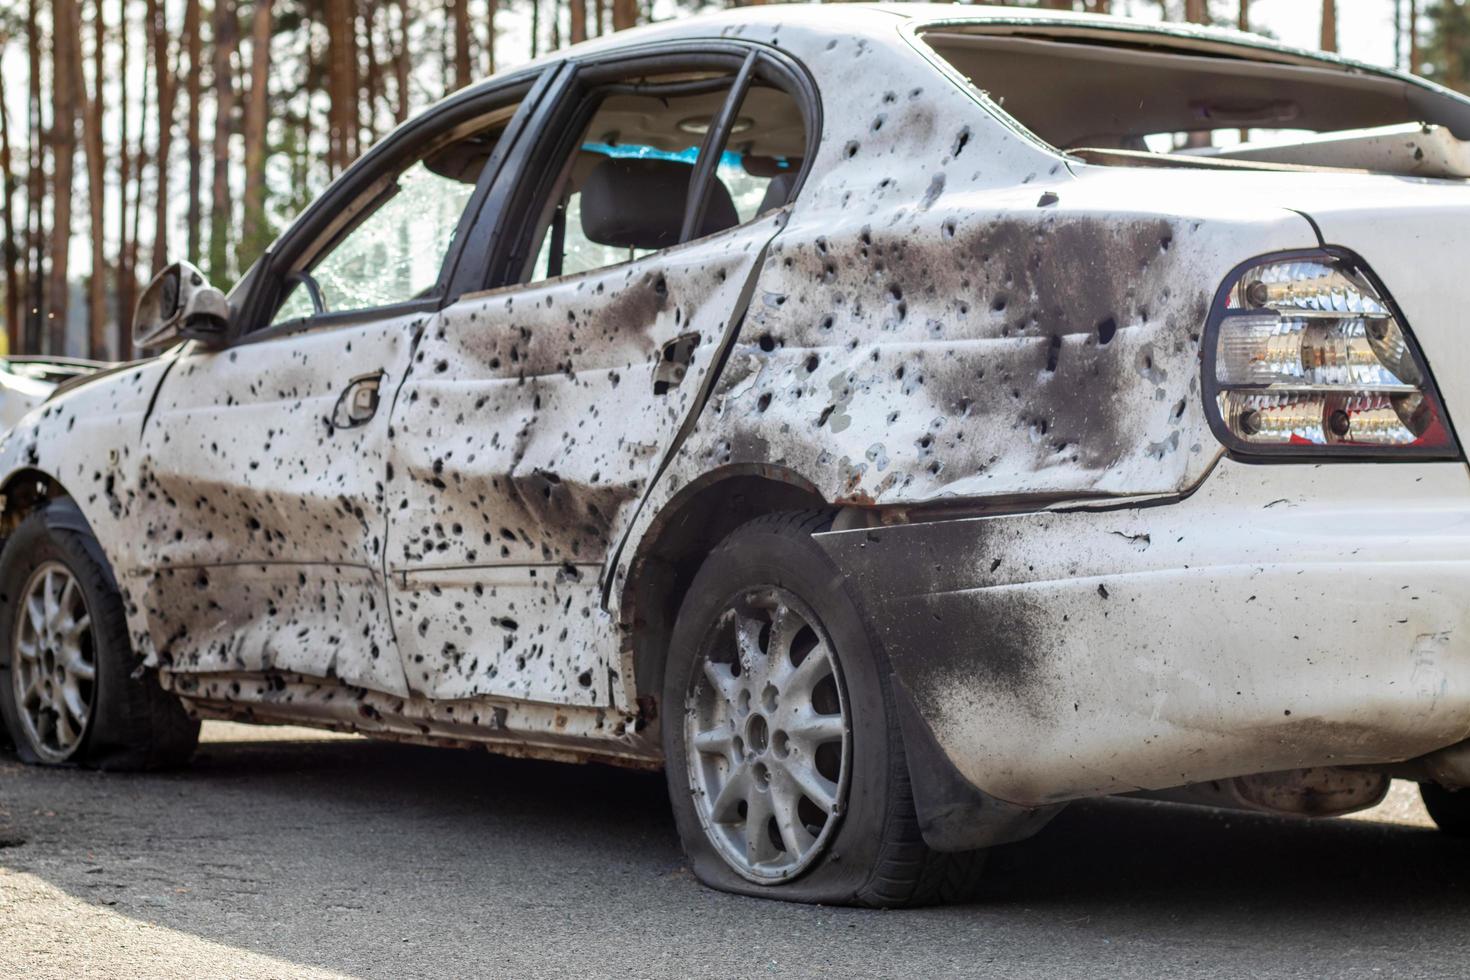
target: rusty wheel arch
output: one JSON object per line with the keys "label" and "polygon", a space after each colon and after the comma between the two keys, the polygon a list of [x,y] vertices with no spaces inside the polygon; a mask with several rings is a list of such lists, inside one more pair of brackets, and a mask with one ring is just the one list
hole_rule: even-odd
{"label": "rusty wheel arch", "polygon": [[639,711],[648,721],[657,716],[656,703],[675,619],[694,576],[712,550],[738,526],[767,513],[830,506],[810,481],[783,467],[760,464],[742,464],[714,470],[681,489],[660,511],[640,540],[620,590],[615,593],[626,652],[631,652]]}

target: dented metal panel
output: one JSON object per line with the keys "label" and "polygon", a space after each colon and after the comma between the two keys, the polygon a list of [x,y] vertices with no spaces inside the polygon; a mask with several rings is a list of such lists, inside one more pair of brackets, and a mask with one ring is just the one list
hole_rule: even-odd
{"label": "dented metal panel", "polygon": [[819,538],[865,600],[894,668],[952,760],[976,786],[1011,803],[1036,804],[1262,772],[1407,759],[1470,736],[1470,650],[1460,640],[1470,622],[1463,598],[1470,583],[1470,476],[1462,464],[1257,466],[1224,461],[1193,496],[1170,505],[1097,512],[1043,513],[832,533]]}
{"label": "dented metal panel", "polygon": [[379,376],[390,391],[404,375],[419,317],[399,316],[354,326],[323,327],[217,352],[194,350],[182,355],[161,385],[152,417],[143,433],[138,479],[142,495],[132,508],[144,545],[134,593],[161,664],[177,672],[294,670],[401,695],[407,691],[384,600],[381,565],[387,521],[383,481],[388,423],[386,405],[360,423],[346,416],[344,403],[364,378]]}
{"label": "dented metal panel", "polygon": [[[548,702],[593,705],[624,703],[615,623],[600,607],[599,571],[654,476],[674,434],[690,411],[763,247],[778,230],[779,214],[648,258],[587,273],[465,298],[445,311],[422,339],[393,413],[394,438],[387,496],[392,525],[388,556],[393,610],[413,689],[435,698],[495,694]],[[677,374],[661,369],[674,348],[689,361]]]}
{"label": "dented metal panel", "polygon": [[[726,35],[781,48],[812,71],[822,94],[822,143],[798,200],[771,217],[622,266],[460,298],[442,312],[308,332],[211,354],[190,347],[66,391],[0,440],[0,467],[17,502],[64,491],[76,498],[118,574],[138,652],[200,715],[314,724],[560,758],[656,764],[652,700],[634,684],[639,585],[655,530],[678,527],[684,492],[739,474],[800,488],[799,498],[846,506],[843,528],[820,538],[863,599],[903,685],[962,774],[988,793],[1019,805],[1259,772],[1409,758],[1470,736],[1470,674],[1462,643],[1467,476],[1461,466],[1254,468],[1222,460],[1200,404],[1199,343],[1212,295],[1228,271],[1253,255],[1318,245],[1312,222],[1298,212],[1313,187],[1364,190],[1314,175],[1123,170],[1070,162],[1033,140],[904,41],[897,12],[845,10],[840,34],[826,11],[787,8],[663,26],[581,48],[588,58],[627,42]],[[1450,256],[1410,269],[1427,246],[1453,257],[1463,241],[1446,218],[1423,241],[1390,220],[1396,182],[1360,216],[1344,206],[1322,223],[1332,243],[1368,252],[1381,223],[1390,254],[1368,255],[1400,300],[1432,363],[1455,363],[1453,303],[1433,296]],[[382,400],[363,420],[339,410],[363,378],[375,377]],[[1408,554],[1434,575],[1385,594]],[[1421,217],[1439,201],[1419,187],[1412,208]],[[1411,514],[1391,528],[1373,527],[1373,513]],[[938,511],[1001,515],[927,522]]]}

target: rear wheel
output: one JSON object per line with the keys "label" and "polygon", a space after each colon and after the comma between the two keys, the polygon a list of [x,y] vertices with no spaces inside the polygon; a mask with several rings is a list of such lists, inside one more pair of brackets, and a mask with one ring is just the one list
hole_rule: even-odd
{"label": "rear wheel", "polygon": [[674,632],[665,679],[663,736],[669,785],[679,831],[696,873],[706,884],[726,890],[797,901],[878,906],[917,905],[962,898],[973,890],[983,862],[983,853],[941,854],[926,847],[919,832],[885,662],[839,572],[811,536],[831,525],[827,511],[764,516],[736,530],[706,560],[685,598]]}
{"label": "rear wheel", "polygon": [[0,700],[0,717],[23,761],[44,765],[80,764],[113,769],[151,768],[186,762],[197,742],[199,724],[187,716],[178,700],[162,690],[153,675],[140,672],[128,637],[122,601],[100,548],[73,502],[58,501],[24,519],[0,553]]}

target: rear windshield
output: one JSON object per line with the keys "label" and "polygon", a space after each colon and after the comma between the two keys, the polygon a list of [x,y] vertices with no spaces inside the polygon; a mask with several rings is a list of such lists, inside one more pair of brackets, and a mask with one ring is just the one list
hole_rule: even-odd
{"label": "rear windshield", "polygon": [[920,36],[939,55],[1018,122],[1050,145],[1065,151],[1090,149],[1166,153],[1259,140],[1271,140],[1416,123],[1442,126],[1461,140],[1470,139],[1470,103],[1416,84],[1286,52],[1260,51],[1244,46],[1114,30],[979,25],[946,25],[920,31]]}

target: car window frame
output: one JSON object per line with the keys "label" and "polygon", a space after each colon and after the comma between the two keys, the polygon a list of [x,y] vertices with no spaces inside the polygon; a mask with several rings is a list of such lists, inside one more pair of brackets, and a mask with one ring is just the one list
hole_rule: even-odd
{"label": "car window frame", "polygon": [[[557,60],[490,80],[449,98],[404,124],[353,164],[304,210],[247,274],[249,288],[233,319],[236,324],[229,346],[258,343],[320,329],[328,329],[440,310],[458,298],[454,277],[470,247],[474,231],[485,218],[485,207],[502,172],[535,129],[533,124],[564,72],[565,63]],[[317,314],[278,323],[270,322],[290,291],[289,276],[329,255],[376,207],[362,207],[363,212],[323,240],[344,209],[372,200],[374,185],[383,185],[423,158],[422,146],[443,134],[487,116],[511,103],[519,104],[476,181],[430,294],[395,303]]]}
{"label": "car window frame", "polygon": [[[502,202],[493,212],[495,227],[481,227],[479,237],[488,244],[482,276],[467,281],[466,293],[537,285],[526,281],[538,242],[534,241],[537,221],[564,161],[597,107],[590,97],[596,90],[636,74],[723,69],[731,72],[731,84],[724,110],[701,144],[700,160],[689,192],[707,202],[711,182],[716,176],[711,147],[724,147],[745,91],[758,78],[780,88],[797,102],[806,130],[806,150],[787,204],[796,201],[811,171],[821,141],[822,109],[817,85],[805,66],[775,46],[735,39],[687,39],[639,44],[568,59],[566,73],[534,129],[525,134],[519,166],[507,169],[492,195]],[[749,220],[700,238],[681,237],[680,243],[652,252],[645,259],[698,240],[743,228],[760,218],[759,214]],[[588,270],[563,277],[584,276],[598,270]]]}

